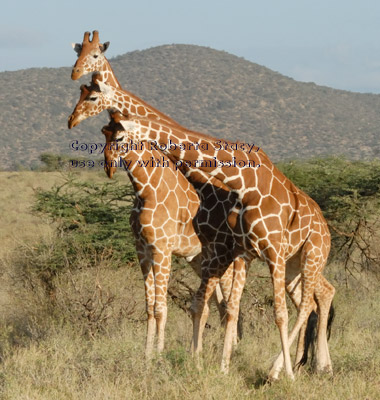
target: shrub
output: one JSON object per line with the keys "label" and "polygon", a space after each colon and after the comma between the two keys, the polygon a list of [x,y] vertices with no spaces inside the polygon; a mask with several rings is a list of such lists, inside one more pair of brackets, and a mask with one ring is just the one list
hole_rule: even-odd
{"label": "shrub", "polygon": [[129,218],[134,196],[131,185],[122,185],[115,181],[99,184],[78,180],[71,174],[67,174],[64,183],[49,190],[36,190],[36,202],[33,208],[34,212],[49,217],[52,223],[56,225],[56,237],[50,244],[42,243],[34,248],[24,268],[30,273],[37,274],[46,284],[50,292],[52,279],[58,272],[68,268],[81,266],[79,259],[87,259],[87,266],[95,265],[100,259],[112,258],[115,266],[135,259],[134,239],[130,227]]}
{"label": "shrub", "polygon": [[343,260],[346,271],[352,273],[353,270],[367,270],[378,271],[378,265],[380,261],[380,254],[377,249],[378,236],[380,228],[378,218],[380,207],[380,199],[378,194],[380,189],[380,161],[349,161],[343,158],[330,157],[323,159],[314,159],[307,161],[295,161],[284,163],[278,165],[282,172],[300,188],[310,195],[320,206],[329,224],[332,235],[332,255]]}

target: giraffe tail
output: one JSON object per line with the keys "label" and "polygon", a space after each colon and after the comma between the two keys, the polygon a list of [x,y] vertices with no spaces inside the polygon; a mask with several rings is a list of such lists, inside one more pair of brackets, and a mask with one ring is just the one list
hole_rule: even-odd
{"label": "giraffe tail", "polygon": [[241,340],[243,336],[243,316],[240,309],[239,308],[239,312],[237,326],[237,335],[239,340]]}
{"label": "giraffe tail", "polygon": [[[304,344],[304,350],[303,355],[301,359],[298,364],[298,366],[302,366],[306,364],[308,360],[309,349],[311,349],[311,363],[314,364],[315,352],[316,335],[318,320],[318,315],[316,312],[312,311],[308,319],[307,326],[305,333]],[[335,310],[332,303],[330,307],[327,328],[327,338],[330,339],[332,325],[335,315]]]}

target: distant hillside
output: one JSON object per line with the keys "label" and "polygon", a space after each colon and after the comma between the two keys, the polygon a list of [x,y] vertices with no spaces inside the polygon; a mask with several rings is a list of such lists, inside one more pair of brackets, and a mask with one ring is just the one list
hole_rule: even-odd
{"label": "distant hillside", "polygon": [[[168,45],[129,53],[110,60],[121,84],[140,97],[189,128],[232,140],[238,139],[261,146],[274,161],[283,159],[302,158],[328,154],[343,154],[352,159],[368,159],[380,156],[380,95],[360,94],[318,86],[312,83],[300,83],[263,67],[230,54],[204,47],[188,45]],[[48,68],[24,70],[0,73],[0,128],[3,169],[8,169],[17,164],[31,165],[37,162],[40,153],[48,151],[78,155],[70,151],[69,143],[76,139],[82,142],[103,142],[103,137],[99,129],[108,121],[105,113],[82,123],[71,131],[67,129],[67,117],[72,111],[79,97],[79,85],[90,81],[90,76],[83,77],[79,83],[70,79],[71,67],[52,69]],[[68,63],[76,61],[74,51]]]}

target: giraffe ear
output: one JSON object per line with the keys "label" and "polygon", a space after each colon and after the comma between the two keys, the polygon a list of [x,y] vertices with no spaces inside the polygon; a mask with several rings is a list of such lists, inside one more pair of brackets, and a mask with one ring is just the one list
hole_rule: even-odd
{"label": "giraffe ear", "polygon": [[99,47],[102,53],[104,53],[108,48],[110,44],[110,42],[105,42],[104,44],[100,44]]}
{"label": "giraffe ear", "polygon": [[126,120],[120,120],[120,123],[125,131],[130,132],[136,132],[137,130],[137,126],[135,122],[134,121]]}
{"label": "giraffe ear", "polygon": [[81,52],[82,48],[82,45],[78,43],[72,43],[72,46],[74,50],[78,55],[79,56]]}
{"label": "giraffe ear", "polygon": [[96,84],[97,85],[102,81],[103,77],[101,73],[97,71],[93,73],[91,79],[92,84]]}
{"label": "giraffe ear", "polygon": [[114,93],[114,88],[113,88],[109,85],[101,81],[97,81],[97,83],[101,92],[105,95],[109,97],[112,97]]}

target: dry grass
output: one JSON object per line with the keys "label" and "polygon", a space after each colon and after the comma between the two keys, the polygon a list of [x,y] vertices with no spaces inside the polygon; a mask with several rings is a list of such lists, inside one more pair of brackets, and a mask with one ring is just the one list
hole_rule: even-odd
{"label": "dry grass", "polygon": [[[266,266],[258,265],[251,267],[242,305],[244,317],[244,336],[233,356],[230,375],[220,374],[219,365],[222,348],[222,332],[214,309],[205,337],[205,349],[199,370],[189,353],[192,321],[170,300],[166,340],[166,351],[150,365],[146,365],[144,360],[145,322],[143,284],[138,265],[129,265],[116,269],[106,260],[101,260],[96,268],[87,268],[84,259],[80,269],[69,271],[57,277],[55,283],[57,288],[54,299],[47,297],[42,288],[35,283],[33,290],[17,281],[17,271],[13,270],[12,255],[3,259],[3,271],[12,276],[7,307],[3,306],[0,321],[0,398],[6,399],[95,399],[322,399],[380,399],[380,302],[378,294],[378,283],[369,275],[345,288],[340,265],[330,265],[325,273],[338,289],[335,300],[336,316],[330,342],[330,349],[335,373],[333,377],[313,374],[307,369],[292,383],[283,376],[277,384],[265,385],[265,377],[279,348],[279,336],[273,321],[272,308],[266,299],[271,297],[271,287]],[[32,197],[32,187],[40,182],[48,187],[60,174],[2,173],[0,183],[18,181],[12,187],[26,194],[14,203],[19,212],[7,214],[1,233],[9,232],[9,225],[18,221],[22,227],[19,239],[25,243],[49,232],[49,227],[28,213],[27,208]],[[8,185],[3,198],[15,199]],[[186,275],[195,288],[198,280]],[[4,242],[13,245],[11,237]]]}

